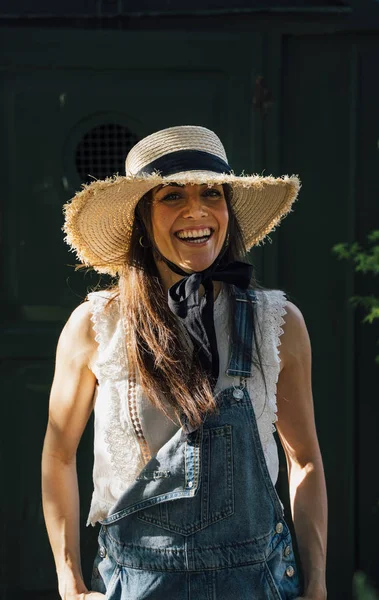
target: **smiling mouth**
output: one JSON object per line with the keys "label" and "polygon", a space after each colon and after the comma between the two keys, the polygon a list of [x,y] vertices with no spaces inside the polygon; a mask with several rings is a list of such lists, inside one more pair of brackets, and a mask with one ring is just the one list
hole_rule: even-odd
{"label": "smiling mouth", "polygon": [[180,241],[192,244],[198,244],[206,242],[211,238],[214,232],[213,228],[206,228],[202,229],[196,230],[179,231],[174,234]]}

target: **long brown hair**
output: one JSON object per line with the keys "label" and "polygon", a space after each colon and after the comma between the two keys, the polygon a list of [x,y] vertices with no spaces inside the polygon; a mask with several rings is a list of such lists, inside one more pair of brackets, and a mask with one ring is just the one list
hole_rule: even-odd
{"label": "long brown hair", "polygon": [[[216,410],[216,404],[207,378],[197,360],[193,356],[183,336],[183,331],[176,316],[169,309],[165,292],[162,285],[155,261],[157,254],[153,240],[151,216],[152,192],[140,199],[136,208],[129,253],[119,279],[119,295],[122,313],[128,328],[128,361],[138,373],[141,385],[148,399],[168,416],[173,411],[178,419],[182,421],[184,416],[190,426],[195,428],[201,425],[205,414]],[[224,184],[224,192],[229,212],[228,237],[228,244],[221,262],[226,263],[244,258],[246,254],[242,233],[232,208],[230,187]]]}

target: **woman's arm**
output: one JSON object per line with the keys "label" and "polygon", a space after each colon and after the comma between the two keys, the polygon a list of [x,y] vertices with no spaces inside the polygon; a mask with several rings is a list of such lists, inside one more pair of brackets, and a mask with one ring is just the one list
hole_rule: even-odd
{"label": "woman's arm", "polygon": [[323,466],[316,432],[311,383],[311,349],[308,333],[301,312],[292,303],[288,303],[283,335],[280,349],[281,367],[277,393],[278,413],[277,430],[286,456],[288,469],[291,509],[304,577],[305,588],[303,597],[310,600],[326,600],[325,570],[326,566],[327,522],[327,498]]}
{"label": "woman's arm", "polygon": [[92,409],[96,379],[88,366],[97,348],[90,319],[89,303],[84,303],[73,312],[62,332],[58,343],[55,373],[50,397],[49,416],[42,457],[42,493],[44,516],[57,570],[59,590],[62,599],[101,598],[100,594],[86,594],[87,590],[84,584],[81,569],[79,535],[79,499],[76,468],[76,450]]}

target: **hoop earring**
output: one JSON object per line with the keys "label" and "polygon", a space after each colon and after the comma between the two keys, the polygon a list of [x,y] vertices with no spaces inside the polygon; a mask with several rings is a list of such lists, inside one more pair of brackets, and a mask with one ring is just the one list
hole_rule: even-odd
{"label": "hoop earring", "polygon": [[144,235],[140,236],[139,241],[140,246],[143,248],[147,248],[150,246],[148,245],[144,245],[143,242],[143,236]]}

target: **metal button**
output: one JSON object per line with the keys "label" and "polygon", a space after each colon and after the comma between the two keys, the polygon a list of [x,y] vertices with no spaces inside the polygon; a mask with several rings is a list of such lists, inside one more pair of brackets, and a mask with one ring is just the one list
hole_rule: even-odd
{"label": "metal button", "polygon": [[286,570],[286,573],[288,577],[292,577],[294,575],[295,571],[293,567],[292,566],[288,566]]}
{"label": "metal button", "polygon": [[283,532],[283,525],[280,521],[278,524],[277,522],[276,529],[276,533],[280,534],[281,533]]}
{"label": "metal button", "polygon": [[239,388],[235,388],[233,392],[233,397],[238,400],[240,400],[242,399],[244,395],[243,390]]}
{"label": "metal button", "polygon": [[191,488],[193,487],[193,481],[189,481],[188,483],[188,487]]}
{"label": "metal button", "polygon": [[288,557],[291,553],[291,548],[290,546],[286,546],[284,550],[284,556]]}
{"label": "metal button", "polygon": [[99,549],[99,554],[101,558],[105,558],[107,554],[105,546],[104,548],[102,545]]}

